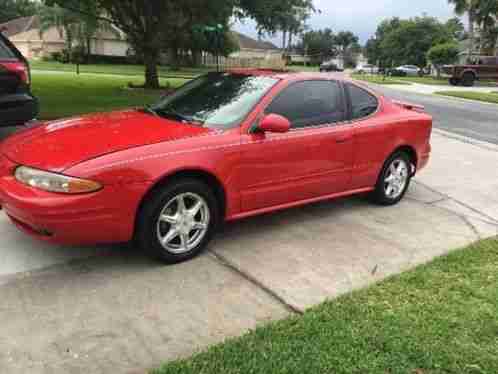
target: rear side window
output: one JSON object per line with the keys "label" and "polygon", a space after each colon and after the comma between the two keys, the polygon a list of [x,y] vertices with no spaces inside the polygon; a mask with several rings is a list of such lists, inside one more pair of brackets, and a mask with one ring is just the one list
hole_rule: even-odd
{"label": "rear side window", "polygon": [[278,114],[287,118],[291,123],[292,128],[299,128],[336,123],[344,120],[345,116],[345,109],[340,85],[336,82],[322,80],[324,81],[304,81],[293,84],[282,91],[270,105],[266,110],[267,113]]}
{"label": "rear side window", "polygon": [[4,42],[0,37],[0,59],[14,59],[16,56]]}
{"label": "rear side window", "polygon": [[378,105],[378,101],[376,97],[371,94],[367,91],[361,88],[354,85],[348,84],[347,86],[349,94],[351,100],[352,118],[354,120],[363,118],[369,116],[377,111]]}

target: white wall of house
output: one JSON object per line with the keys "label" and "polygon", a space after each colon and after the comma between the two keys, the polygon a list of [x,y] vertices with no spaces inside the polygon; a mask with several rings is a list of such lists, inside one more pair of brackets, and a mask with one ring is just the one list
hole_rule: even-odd
{"label": "white wall of house", "polygon": [[[65,47],[65,40],[54,26],[42,34],[41,36],[39,30],[35,29],[14,35],[10,39],[27,59],[35,59],[49,56],[53,53],[62,51]],[[92,40],[92,54],[111,56],[126,56],[129,47],[128,43],[124,40],[113,38],[108,37],[97,37]]]}
{"label": "white wall of house", "polygon": [[278,50],[272,50],[252,49],[242,49],[238,51],[233,53],[228,57],[235,58],[247,58],[268,59],[272,59],[282,57],[282,52]]}

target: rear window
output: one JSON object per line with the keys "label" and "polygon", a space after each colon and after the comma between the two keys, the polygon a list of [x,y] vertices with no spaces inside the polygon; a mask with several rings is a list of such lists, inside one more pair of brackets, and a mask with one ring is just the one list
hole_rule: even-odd
{"label": "rear window", "polygon": [[16,58],[15,54],[11,50],[4,42],[0,37],[0,59],[14,59]]}

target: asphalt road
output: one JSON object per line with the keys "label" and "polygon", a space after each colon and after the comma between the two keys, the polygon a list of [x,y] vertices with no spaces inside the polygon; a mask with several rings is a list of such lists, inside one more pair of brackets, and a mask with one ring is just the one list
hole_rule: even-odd
{"label": "asphalt road", "polygon": [[498,144],[498,105],[464,101],[430,95],[407,92],[390,88],[383,86],[375,86],[376,90],[393,99],[406,101],[425,106],[426,111],[434,117],[434,127],[455,133],[482,141],[486,141],[494,144]]}

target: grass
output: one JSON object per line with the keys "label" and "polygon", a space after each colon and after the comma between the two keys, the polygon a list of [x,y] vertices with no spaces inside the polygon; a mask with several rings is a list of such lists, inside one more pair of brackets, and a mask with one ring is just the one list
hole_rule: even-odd
{"label": "grass", "polygon": [[386,77],[385,77],[381,75],[359,74],[352,74],[352,78],[360,81],[364,81],[370,83],[378,84],[383,85],[410,85],[410,83],[402,81],[401,82],[398,78]]}
{"label": "grass", "polygon": [[[430,76],[426,76],[422,77],[396,77],[397,80],[405,82],[418,83],[420,84],[433,85],[450,86],[449,80],[446,78],[438,78]],[[496,87],[497,84],[496,81],[490,80],[481,80],[475,82],[475,86],[488,87]]]}
{"label": "grass", "polygon": [[485,102],[491,103],[498,104],[498,92],[488,93],[477,92],[457,91],[440,91],[435,94],[453,97],[466,99]]}
{"label": "grass", "polygon": [[319,67],[317,66],[309,66],[293,65],[290,65],[286,66],[286,70],[287,69],[294,72],[319,72]]}
{"label": "grass", "polygon": [[[156,101],[162,93],[161,91],[133,90],[127,88],[128,83],[143,84],[143,78],[137,77],[119,77],[88,75],[71,75],[43,72],[45,73],[35,72],[33,76],[33,91],[40,101],[41,112],[39,116],[40,119],[53,119],[93,112],[109,111],[119,109],[140,106]],[[161,79],[161,84],[177,87],[186,81],[182,79]]]}
{"label": "grass", "polygon": [[188,359],[171,362],[151,372],[155,374],[283,373],[287,374],[324,373],[434,374],[438,373],[471,374],[498,373],[498,239],[490,239],[478,243],[366,289],[349,294],[310,310],[302,316],[293,317],[258,328],[242,337],[226,341]]}
{"label": "grass", "polygon": [[[144,65],[129,65],[107,64],[89,64],[87,65],[80,65],[80,72],[82,73],[103,74],[144,76]],[[159,66],[159,76],[166,78],[173,78],[177,77],[192,78],[212,70],[209,68],[183,68],[180,70],[171,70],[171,68],[167,66]],[[58,62],[48,61],[31,61],[30,64],[33,70],[53,71],[64,72],[76,72],[76,65],[72,64],[63,64]]]}

